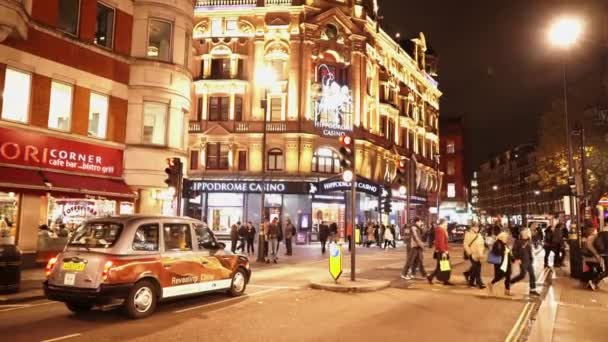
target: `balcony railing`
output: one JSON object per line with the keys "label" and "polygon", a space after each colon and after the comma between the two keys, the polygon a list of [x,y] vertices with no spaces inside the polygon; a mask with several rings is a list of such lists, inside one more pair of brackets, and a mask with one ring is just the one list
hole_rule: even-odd
{"label": "balcony railing", "polygon": [[237,6],[286,6],[297,5],[301,3],[301,1],[295,0],[197,0],[196,5],[198,7],[214,7]]}
{"label": "balcony railing", "polygon": [[[189,133],[203,133],[215,125],[219,125],[225,129],[230,133],[262,133],[264,128],[263,122],[259,121],[189,121]],[[266,122],[266,133],[296,133],[305,128],[300,126],[299,122],[289,121],[282,122]]]}

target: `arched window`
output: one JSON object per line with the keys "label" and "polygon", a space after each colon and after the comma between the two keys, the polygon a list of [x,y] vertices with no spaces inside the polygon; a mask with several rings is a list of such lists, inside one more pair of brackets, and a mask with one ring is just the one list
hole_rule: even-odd
{"label": "arched window", "polygon": [[328,173],[335,174],[340,172],[340,160],[338,154],[332,150],[328,148],[320,148],[314,153],[312,161],[312,166],[313,172],[324,173]]}
{"label": "arched window", "polygon": [[282,150],[278,149],[272,149],[268,151],[267,160],[267,170],[270,171],[282,171],[284,168],[284,158]]}

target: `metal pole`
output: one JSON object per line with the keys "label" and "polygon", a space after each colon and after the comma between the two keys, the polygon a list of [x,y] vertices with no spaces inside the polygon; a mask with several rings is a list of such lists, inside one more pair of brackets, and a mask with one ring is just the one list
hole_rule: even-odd
{"label": "metal pole", "polygon": [[437,165],[436,172],[437,172],[437,176],[438,186],[436,196],[437,219],[437,222],[439,222],[440,216],[440,199],[442,184],[442,180],[440,176],[440,157],[438,154],[436,160]]}
{"label": "metal pole", "polygon": [[[568,91],[567,76],[568,54],[566,54],[563,61],[563,81],[564,103],[564,112],[565,130],[567,142],[568,164],[568,185],[570,180],[573,175],[573,158],[572,141],[570,133],[569,115],[568,106]],[[571,220],[572,222],[572,217],[575,213],[575,207],[572,194],[570,193],[569,197],[569,201]],[[581,228],[577,227],[577,232],[580,236],[580,229]]]}
{"label": "metal pole", "polygon": [[260,203],[261,209],[260,222],[261,220],[258,242],[258,255],[257,262],[263,262],[265,258],[265,245],[264,241],[265,237],[263,234],[263,228],[265,221],[265,186],[266,152],[266,140],[267,136],[266,132],[267,98],[267,94],[265,90],[264,97],[262,101],[263,114],[262,147],[262,160],[261,164],[262,168],[261,181],[261,190]]}
{"label": "metal pole", "polygon": [[[583,221],[581,216],[584,211],[587,207],[587,189],[586,174],[585,151],[585,132],[581,122],[580,135],[580,147],[581,169],[582,193],[580,196],[580,202],[578,206],[578,216],[577,225],[579,228],[579,232],[582,232],[582,225]],[[580,233],[578,237],[580,247],[581,239]],[[583,206],[583,211],[581,214],[581,206]]]}
{"label": "metal pole", "polygon": [[351,184],[351,195],[350,212],[352,229],[351,238],[351,281],[356,281],[356,229],[355,225],[356,205],[356,184],[357,180],[355,162],[356,149],[355,148],[355,144],[353,141],[353,149],[354,147],[353,156],[353,178]]}

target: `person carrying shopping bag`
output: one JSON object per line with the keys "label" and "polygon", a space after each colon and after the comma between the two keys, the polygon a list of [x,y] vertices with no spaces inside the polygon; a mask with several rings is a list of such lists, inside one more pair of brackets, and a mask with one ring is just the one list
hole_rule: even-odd
{"label": "person carrying shopping bag", "polygon": [[466,279],[470,287],[477,287],[482,290],[486,287],[483,283],[481,277],[481,260],[483,259],[485,251],[485,243],[483,237],[480,232],[480,228],[478,224],[473,224],[469,230],[465,235],[463,244],[465,252],[465,260],[469,260],[471,264],[470,269],[464,273]]}
{"label": "person carrying shopping bag", "polygon": [[449,256],[448,235],[447,228],[448,224],[446,219],[440,219],[438,226],[434,230],[435,252],[433,257],[437,260],[436,269],[427,278],[429,284],[433,284],[433,279],[436,278],[447,286],[453,286],[454,284],[449,281],[450,273],[446,269],[446,265],[449,265]]}
{"label": "person carrying shopping bag", "polygon": [[495,242],[492,247],[487,262],[494,265],[494,278],[488,285],[488,291],[490,295],[494,295],[494,285],[504,279],[505,289],[505,296],[511,296],[510,287],[512,256],[510,249],[507,244],[509,236],[509,233],[505,232],[501,232],[497,237]]}

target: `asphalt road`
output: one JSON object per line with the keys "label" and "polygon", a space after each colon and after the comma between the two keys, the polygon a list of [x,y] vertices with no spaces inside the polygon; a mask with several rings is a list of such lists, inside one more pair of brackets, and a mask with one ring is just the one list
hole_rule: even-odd
{"label": "asphalt road", "polygon": [[[422,341],[436,341],[456,338],[461,341],[504,341],[518,321],[528,300],[524,295],[527,291],[527,283],[516,284],[513,290],[515,297],[503,297],[500,286],[496,296],[488,296],[487,291],[466,288],[462,273],[467,265],[462,260],[460,247],[452,251],[454,267],[453,280],[458,286],[429,285],[425,280],[406,281],[399,278],[405,252],[403,248],[386,251],[373,248],[359,250],[357,266],[359,277],[391,280],[391,287],[379,292],[360,294],[344,294],[309,289],[308,285],[311,280],[328,278],[327,259],[317,256],[278,265],[257,265],[245,296],[234,298],[221,294],[212,294],[162,303],[153,316],[142,320],[129,320],[119,309],[97,310],[76,316],[66,309],[63,304],[44,300],[12,306],[0,306],[0,330],[5,341],[115,341],[119,340],[150,341],[323,341],[403,340],[411,338]],[[434,261],[426,254],[427,271],[433,269]],[[484,265],[484,279],[489,282],[490,267]],[[350,269],[349,258],[345,257],[345,270]]]}

